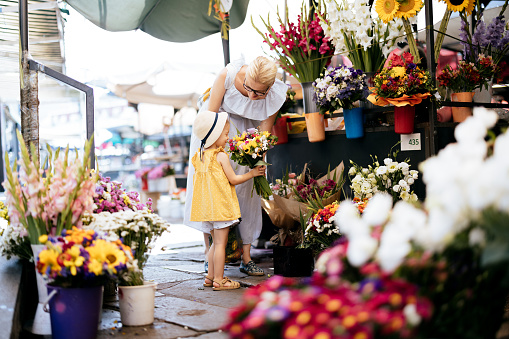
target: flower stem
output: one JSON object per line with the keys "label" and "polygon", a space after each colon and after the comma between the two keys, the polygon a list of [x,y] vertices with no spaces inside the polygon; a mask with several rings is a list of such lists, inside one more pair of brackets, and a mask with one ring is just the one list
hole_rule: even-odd
{"label": "flower stem", "polygon": [[419,55],[416,44],[416,42],[413,35],[413,31],[408,19],[404,18],[402,18],[404,24],[405,32],[407,37],[407,41],[409,46],[410,52],[413,55],[415,64],[420,64],[420,60]]}
{"label": "flower stem", "polygon": [[438,62],[439,56],[440,51],[444,40],[445,35],[444,34],[446,31],[452,11],[449,9],[447,9],[443,16],[437,37],[434,54],[435,56],[435,62]]}

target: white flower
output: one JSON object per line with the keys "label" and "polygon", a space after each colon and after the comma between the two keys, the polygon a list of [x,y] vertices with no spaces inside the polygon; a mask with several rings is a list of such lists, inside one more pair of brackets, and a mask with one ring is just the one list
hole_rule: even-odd
{"label": "white flower", "polygon": [[253,152],[252,157],[254,160],[257,156],[257,154],[255,153],[254,154]]}
{"label": "white flower", "polygon": [[385,158],[384,160],[384,164],[387,166],[391,165],[393,161],[392,160],[391,158]]}
{"label": "white flower", "polygon": [[387,167],[385,166],[381,166],[377,168],[376,171],[377,176],[382,176],[386,174],[387,172]]}
{"label": "white flower", "polygon": [[349,170],[348,174],[351,176],[355,175],[356,174],[356,170],[355,167],[351,167]]}
{"label": "white flower", "polygon": [[392,205],[392,197],[388,194],[381,193],[373,196],[367,205],[363,213],[362,219],[370,226],[376,226],[381,225],[385,223],[391,211]]}
{"label": "white flower", "polygon": [[398,185],[394,185],[393,188],[394,193],[395,192],[399,192],[400,190],[400,186]]}
{"label": "white flower", "polygon": [[420,315],[418,314],[417,309],[415,304],[408,304],[404,307],[403,312],[404,315],[406,320],[410,325],[415,326],[419,325],[422,319]]}
{"label": "white flower", "polygon": [[472,246],[479,245],[484,246],[486,241],[486,236],[485,231],[480,228],[473,228],[469,233],[469,245]]}
{"label": "white flower", "polygon": [[355,237],[349,241],[347,252],[347,257],[350,264],[356,267],[360,267],[365,263],[372,257],[376,250],[378,243],[375,239],[368,235],[364,236]]}

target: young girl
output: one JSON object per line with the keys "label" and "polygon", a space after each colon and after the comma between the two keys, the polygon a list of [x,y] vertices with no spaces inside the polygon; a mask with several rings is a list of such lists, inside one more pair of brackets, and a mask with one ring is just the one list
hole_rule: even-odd
{"label": "young girl", "polygon": [[208,254],[208,272],[203,285],[207,287],[213,287],[213,290],[227,290],[240,288],[240,284],[224,276],[225,252],[229,228],[237,224],[241,215],[238,201],[234,186],[243,183],[256,176],[264,175],[266,166],[259,166],[242,175],[236,175],[223,148],[227,143],[230,124],[228,120],[228,114],[224,112],[219,113],[204,111],[199,114],[193,125],[193,132],[201,141],[201,146],[191,160],[195,170],[193,181],[194,190],[193,192],[190,221],[202,221],[202,226],[210,231],[213,242]]}

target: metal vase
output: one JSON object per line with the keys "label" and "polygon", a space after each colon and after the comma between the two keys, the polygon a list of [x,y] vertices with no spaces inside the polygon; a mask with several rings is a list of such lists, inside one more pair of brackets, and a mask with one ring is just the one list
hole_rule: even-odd
{"label": "metal vase", "polygon": [[303,99],[304,113],[310,113],[319,112],[319,110],[316,103],[313,99],[314,95],[313,82],[303,82],[302,84],[301,82]]}

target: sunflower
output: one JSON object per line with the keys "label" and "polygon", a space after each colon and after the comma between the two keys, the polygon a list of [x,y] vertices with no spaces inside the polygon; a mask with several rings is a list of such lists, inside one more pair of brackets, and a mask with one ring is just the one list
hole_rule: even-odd
{"label": "sunflower", "polygon": [[[460,12],[466,9],[467,9],[467,13],[467,14],[471,14],[472,11],[475,4],[475,0],[441,0],[447,4],[447,8],[451,11],[456,12]],[[469,9],[470,11],[469,13],[468,11]]]}
{"label": "sunflower", "polygon": [[403,18],[402,17],[407,19],[416,16],[418,12],[422,9],[423,5],[424,5],[422,0],[398,0],[399,6],[398,10],[395,15],[396,17],[401,18]]}
{"label": "sunflower", "polygon": [[394,19],[395,15],[399,8],[400,4],[395,0],[377,0],[376,3],[375,8],[378,15],[383,22],[386,23]]}

